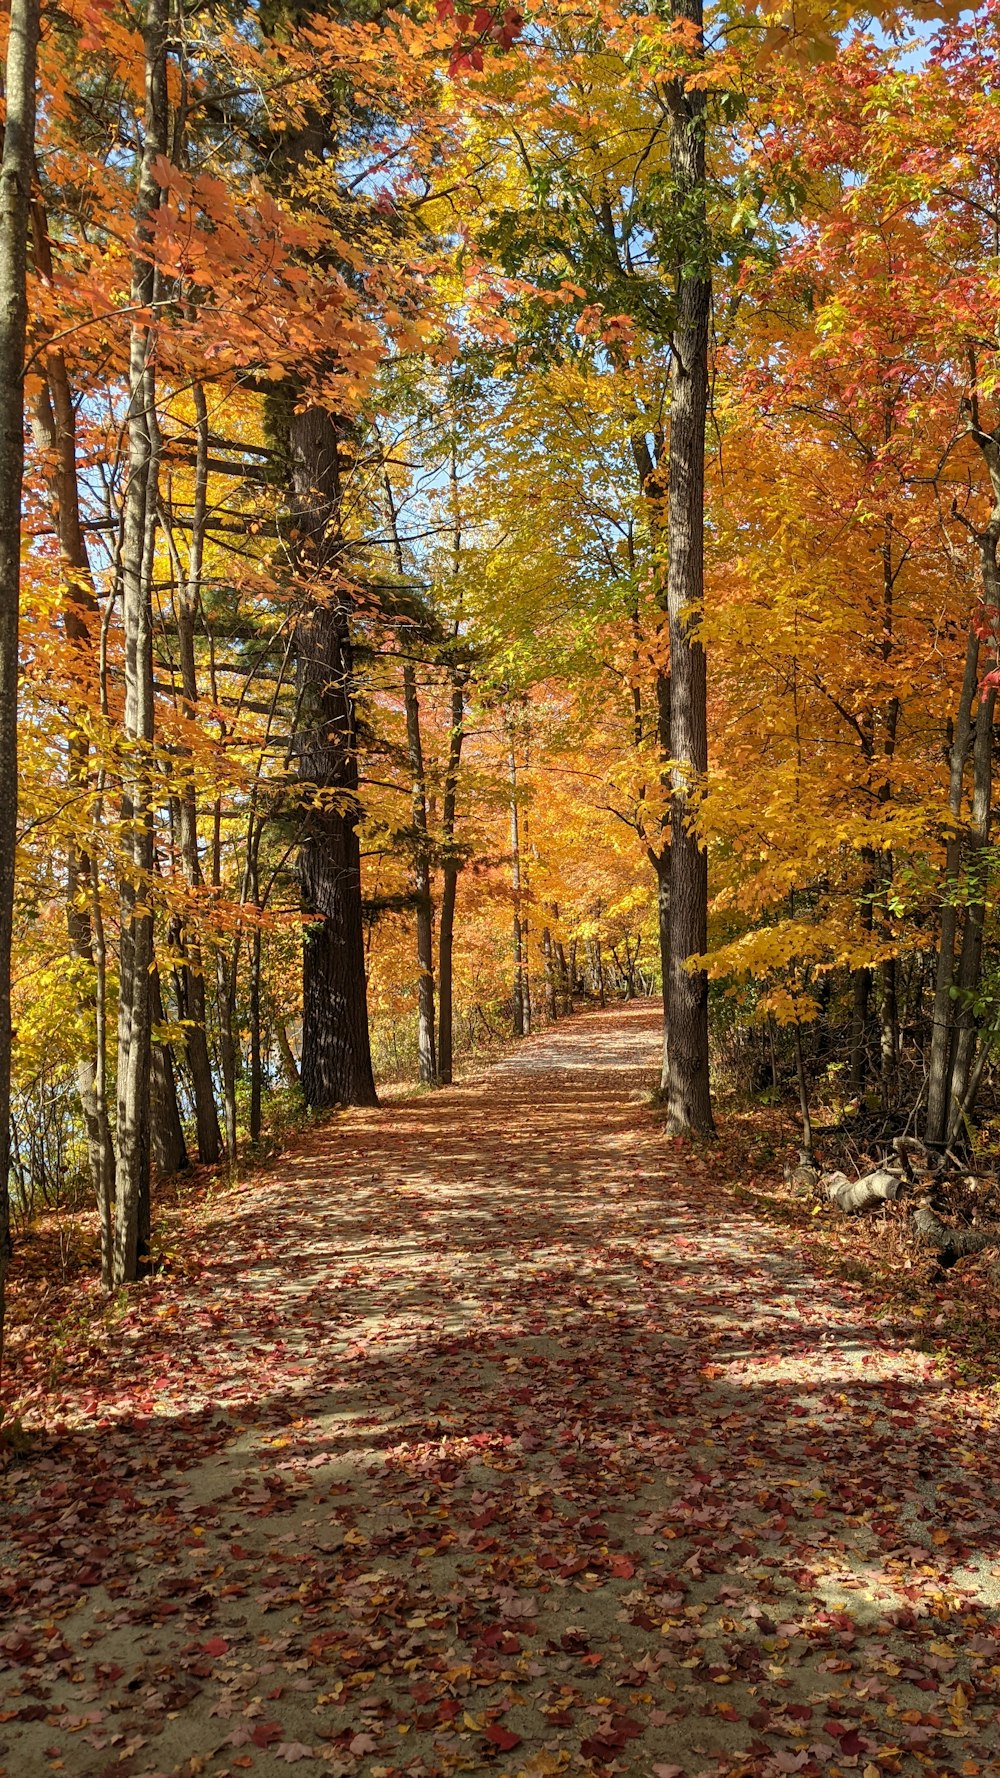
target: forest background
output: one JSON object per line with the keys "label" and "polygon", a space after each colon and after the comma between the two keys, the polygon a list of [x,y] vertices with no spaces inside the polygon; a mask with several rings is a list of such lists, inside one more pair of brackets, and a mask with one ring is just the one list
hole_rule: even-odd
{"label": "forest background", "polygon": [[709,1036],[719,1090],[781,1094],[797,1085],[809,1142],[809,1096],[940,1144],[968,1139],[977,1102],[987,1116],[1000,1021],[991,816],[1000,526],[1000,436],[995,405],[1000,214],[999,12],[702,9],[699,3],[495,8],[256,5],[11,0],[0,218],[1,975],[10,950],[10,1008],[0,1003],[0,1077],[11,1064],[8,1219],[86,1197],[98,1207],[104,1283],[135,1279],[149,1248],[152,1179],[234,1156],[294,1110],[373,1102],[376,1079],[444,1083],[475,1048],[566,1014],[577,996],[666,992],[664,1092],[673,1130],[710,1131]]}

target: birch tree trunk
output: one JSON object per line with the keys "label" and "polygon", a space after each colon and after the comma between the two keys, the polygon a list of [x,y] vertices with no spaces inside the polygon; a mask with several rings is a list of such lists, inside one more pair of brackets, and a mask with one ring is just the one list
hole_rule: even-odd
{"label": "birch tree trunk", "polygon": [[[671,812],[667,1012],[668,1044],[665,1127],[673,1135],[709,1134],[714,1129],[709,1089],[708,988],[705,971],[689,967],[692,958],[705,952],[707,941],[707,858],[694,826],[707,761],[706,656],[697,634],[703,599],[705,437],[708,402],[708,340],[711,298],[706,209],[705,132],[705,89],[676,80],[669,89],[671,166],[676,202],[687,223],[684,255],[676,276],[676,315],[672,342],[669,459],[667,601],[670,653],[670,766]],[[703,0],[673,0],[672,17],[694,27],[701,45]]]}
{"label": "birch tree trunk", "polygon": [[[94,707],[99,703],[98,643],[99,613],[97,596],[81,520],[78,479],[76,410],[64,356],[57,346],[45,353],[45,379],[40,382],[32,405],[32,430],[41,455],[59,547],[64,586],[63,631],[73,655],[74,670]],[[98,984],[99,961],[95,951],[92,913],[95,867],[86,844],[70,838],[66,861],[66,915],[69,949],[79,971],[78,999],[84,1040],[76,1064],[77,1087],[86,1136],[90,1176],[102,1231],[102,1275],[106,1285],[110,1280],[110,1245],[105,1232],[110,1229],[115,1167],[115,1153],[104,1078],[104,996]],[[70,711],[67,744],[67,774],[70,785],[86,799],[90,769],[90,748],[85,729],[76,723]],[[36,199],[32,206],[33,251],[38,272],[51,280],[53,269],[44,206]]]}
{"label": "birch tree trunk", "polygon": [[39,0],[11,0],[5,78],[6,117],[0,180],[0,1359],[2,1363],[6,1275],[10,1256],[9,1169],[10,1165],[11,959],[17,816],[17,709],[21,523],[21,500],[24,466],[24,377],[28,224],[36,110],[36,62],[39,31]]}
{"label": "birch tree trunk", "polygon": [[131,301],[142,312],[130,328],[127,480],[124,501],[121,576],[125,660],[121,815],[124,859],[120,891],[121,929],[117,1111],[118,1143],[113,1268],[115,1286],[134,1281],[138,1275],[143,1204],[148,1204],[153,935],[152,900],[153,828],[150,752],[154,731],[151,587],[160,451],[154,362],[156,281],[152,253],[156,214],[162,197],[154,169],[167,144],[167,94],[166,71],[169,0],[148,0],[144,29],[146,80],[143,152],[135,210],[137,248],[133,268]]}

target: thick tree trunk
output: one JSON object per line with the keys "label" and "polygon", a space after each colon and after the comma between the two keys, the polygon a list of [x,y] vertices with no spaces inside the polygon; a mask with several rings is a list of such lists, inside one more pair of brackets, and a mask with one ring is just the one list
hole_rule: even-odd
{"label": "thick tree trunk", "polygon": [[39,0],[11,0],[5,79],[6,115],[0,181],[0,1361],[2,1365],[6,1274],[10,1255],[9,1169],[10,1164],[11,960],[17,812],[17,707],[22,488],[24,465],[24,375],[28,217],[34,154],[36,56],[39,32]]}
{"label": "thick tree trunk", "polygon": [[348,603],[338,582],[340,481],[337,421],[324,409],[308,408],[293,415],[290,423],[299,573],[310,578],[306,609],[296,625],[295,642],[300,727],[296,739],[304,833],[300,849],[300,890],[304,917],[302,1083],[306,1103],[314,1107],[377,1104],[370,1052],[361,889],[357,743]]}
{"label": "thick tree trunk", "polygon": [[156,287],[152,250],[156,213],[162,200],[155,164],[166,153],[168,0],[148,0],[144,33],[146,84],[143,152],[135,211],[138,248],[133,269],[132,304],[147,312],[133,323],[130,340],[127,483],[125,488],[121,568],[125,666],[121,816],[125,861],[121,884],[121,952],[119,978],[118,1142],[113,1279],[118,1286],[138,1277],[143,1200],[148,1200],[150,1040],[151,1017],[153,818],[150,779],[150,752],[154,731],[151,583],[160,442],[156,411],[155,324],[149,313]]}
{"label": "thick tree trunk", "polygon": [[[707,948],[707,856],[695,829],[699,793],[707,768],[706,657],[697,632],[703,600],[705,438],[708,401],[708,339],[711,298],[705,174],[705,93],[701,85],[687,89],[679,80],[670,87],[670,154],[678,205],[690,224],[677,274],[676,317],[672,342],[669,462],[667,603],[670,649],[670,741],[671,821],[670,918],[667,1011],[669,1046],[666,1099],[666,1130],[675,1135],[710,1133],[714,1129],[709,1086],[708,987],[705,971],[688,965]],[[703,24],[702,0],[673,0],[673,19],[694,26],[700,47]]]}

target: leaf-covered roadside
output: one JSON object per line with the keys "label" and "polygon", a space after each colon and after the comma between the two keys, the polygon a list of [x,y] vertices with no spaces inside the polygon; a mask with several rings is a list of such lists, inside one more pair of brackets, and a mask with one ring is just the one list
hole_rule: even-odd
{"label": "leaf-covered roadside", "polygon": [[[795,1132],[790,1115],[779,1110],[758,1106],[726,1116],[726,1143],[715,1152],[720,1175],[737,1202],[782,1227],[794,1230],[807,1264],[822,1274],[866,1287],[874,1316],[886,1316],[897,1329],[906,1329],[928,1352],[958,1365],[962,1373],[985,1385],[996,1384],[1000,1376],[996,1332],[1000,1317],[996,1248],[963,1259],[955,1270],[941,1269],[937,1255],[914,1231],[912,1217],[918,1191],[904,1191],[899,1199],[866,1216],[845,1216],[829,1203],[821,1187],[810,1191],[783,1176],[781,1159],[794,1152]],[[939,1195],[949,1227],[974,1230],[1000,1216],[1000,1187],[988,1174],[971,1177],[963,1174],[945,1178]]]}
{"label": "leaf-covered roadside", "polygon": [[832,1276],[830,1248],[732,1199],[714,1158],[668,1147],[644,1099],[657,1040],[655,1013],[644,1007],[582,1017],[454,1092],[332,1122],[235,1196],[188,1213],[191,1270],[144,1284],[108,1330],[91,1374],[69,1363],[25,1455],[7,1469],[2,1765],[7,1774],[275,1774],[290,1764],[343,1775],[696,1774],[984,1774],[991,1769],[1000,1701],[999,1541],[991,1498],[1000,1445],[992,1391],[966,1380],[948,1355],[920,1352],[907,1322],[856,1282]]}

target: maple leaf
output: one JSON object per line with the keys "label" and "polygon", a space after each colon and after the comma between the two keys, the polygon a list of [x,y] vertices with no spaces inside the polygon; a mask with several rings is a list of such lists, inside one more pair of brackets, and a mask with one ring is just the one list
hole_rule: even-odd
{"label": "maple leaf", "polygon": [[258,1748],[265,1749],[281,1739],[282,1727],[277,1721],[256,1724],[251,1733],[250,1739]]}
{"label": "maple leaf", "polygon": [[497,1723],[491,1723],[485,1728],[484,1733],[486,1739],[503,1752],[509,1752],[522,1743],[522,1737],[514,1732]]}

